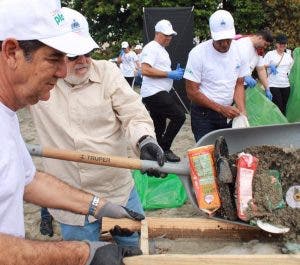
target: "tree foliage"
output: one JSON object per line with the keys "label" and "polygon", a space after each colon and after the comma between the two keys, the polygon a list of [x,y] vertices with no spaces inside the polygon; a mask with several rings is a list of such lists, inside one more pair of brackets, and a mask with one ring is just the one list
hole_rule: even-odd
{"label": "tree foliage", "polygon": [[275,36],[279,33],[285,33],[288,37],[288,45],[292,48],[299,47],[300,43],[300,4],[299,0],[269,0],[264,2],[264,9],[266,13],[267,24],[274,34]]}
{"label": "tree foliage", "polygon": [[116,54],[120,47],[120,43],[125,40],[134,45],[141,42],[142,38],[143,22],[143,8],[148,7],[179,7],[194,6],[194,33],[201,41],[209,38],[209,33],[208,20],[210,15],[219,8],[225,9],[231,12],[235,20],[235,24],[237,33],[249,34],[257,31],[262,28],[269,27],[273,33],[285,32],[289,38],[289,44],[293,47],[299,46],[300,10],[299,0],[269,0],[265,1],[257,0],[217,0],[213,1],[209,0],[193,1],[186,0],[168,1],[146,0],[142,1],[108,0],[65,0],[61,3],[77,10],[87,17],[90,27],[90,31],[95,40],[102,46],[103,44],[106,49],[101,51],[102,56],[108,58]]}

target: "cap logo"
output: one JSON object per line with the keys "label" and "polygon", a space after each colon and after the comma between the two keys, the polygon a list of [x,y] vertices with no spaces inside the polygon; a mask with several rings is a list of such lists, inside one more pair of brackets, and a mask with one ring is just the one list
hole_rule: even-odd
{"label": "cap logo", "polygon": [[72,32],[73,31],[78,31],[76,30],[80,28],[80,26],[79,22],[74,19],[73,20],[73,21],[71,25]]}
{"label": "cap logo", "polygon": [[221,26],[225,26],[226,24],[226,22],[224,20],[223,18],[220,24]]}
{"label": "cap logo", "polygon": [[59,13],[58,14],[54,16],[55,21],[58,26],[63,20],[64,22],[64,18],[63,14]]}

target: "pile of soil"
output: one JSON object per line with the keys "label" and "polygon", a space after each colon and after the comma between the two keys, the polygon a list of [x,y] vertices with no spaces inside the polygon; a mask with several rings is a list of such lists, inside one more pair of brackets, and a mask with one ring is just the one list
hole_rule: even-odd
{"label": "pile of soil", "polygon": [[[286,149],[273,146],[258,146],[244,149],[244,153],[249,153],[259,159],[258,167],[253,178],[253,200],[249,204],[247,214],[251,220],[255,220],[258,218],[271,224],[284,226],[290,228],[290,230],[283,238],[288,241],[300,242],[300,209],[289,207],[285,202],[286,191],[292,186],[300,184],[300,149]],[[282,189],[282,193],[274,189],[274,185],[270,182],[269,171],[271,170],[279,171],[280,177],[280,182]],[[275,205],[281,203],[283,208],[275,209],[270,209],[270,204]],[[237,153],[231,157],[231,161],[236,161]]]}

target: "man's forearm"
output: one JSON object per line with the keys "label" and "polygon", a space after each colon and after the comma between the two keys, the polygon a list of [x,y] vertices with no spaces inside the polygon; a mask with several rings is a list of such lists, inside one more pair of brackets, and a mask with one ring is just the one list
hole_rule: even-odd
{"label": "man's forearm", "polygon": [[256,68],[257,70],[258,76],[261,83],[265,89],[268,88],[269,84],[268,85],[268,80],[267,73],[265,67],[258,67]]}
{"label": "man's forearm", "polygon": [[28,240],[23,239],[3,234],[0,234],[0,264],[13,265],[84,265],[89,257],[89,248],[88,244],[81,242],[64,241],[60,242],[44,242]]}
{"label": "man's forearm", "polygon": [[199,84],[189,80],[186,80],[186,90],[188,98],[193,102],[205,108],[208,108],[213,110],[217,112],[221,112],[221,108],[223,107],[219,104],[209,99],[209,98],[199,91]]}
{"label": "man's forearm", "polygon": [[81,214],[88,214],[89,205],[94,195],[84,192],[72,187],[64,182],[51,175],[41,172],[37,172],[32,182],[25,187],[24,200],[37,205],[50,208],[56,208],[70,211]]}
{"label": "man's forearm", "polygon": [[234,94],[234,101],[236,105],[240,112],[244,114],[246,113],[245,106],[245,92],[244,85],[243,86],[244,79],[243,78],[239,78],[237,81]]}
{"label": "man's forearm", "polygon": [[167,78],[167,72],[165,71],[160,70],[152,67],[148,64],[142,63],[141,65],[142,71],[142,75],[145,76],[155,78]]}

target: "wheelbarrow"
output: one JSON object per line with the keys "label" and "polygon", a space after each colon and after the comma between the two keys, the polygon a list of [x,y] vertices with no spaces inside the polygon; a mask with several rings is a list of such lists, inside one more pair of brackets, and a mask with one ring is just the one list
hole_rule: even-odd
{"label": "wheelbarrow", "polygon": [[[184,186],[189,199],[195,209],[196,209],[204,215],[209,216],[200,209],[199,209],[197,201],[190,176],[189,163],[187,158],[182,159],[182,161],[178,163],[166,163],[161,168],[156,161],[143,160],[92,153],[84,152],[72,151],[50,148],[43,148],[38,145],[33,145],[27,144],[27,148],[31,155],[78,162],[101,165],[121,168],[146,170],[151,169],[155,169],[163,173],[173,173],[179,176]],[[270,145],[291,148],[300,148],[300,123],[292,123],[294,124],[260,126],[247,128],[241,128],[235,129],[233,128],[217,130],[207,134],[198,141],[195,147],[197,147],[214,144],[218,137],[223,136],[226,140],[229,150],[231,154],[239,152],[248,147],[253,146]],[[220,217],[214,216],[210,216],[210,218],[220,221],[224,221],[241,225],[253,226],[243,221],[234,221],[226,220]]]}
{"label": "wheelbarrow", "polygon": [[[245,128],[239,128],[235,129],[233,128],[217,130],[209,133],[203,137],[197,142],[196,147],[214,144],[217,138],[221,136],[225,137],[230,154],[237,153],[248,147],[255,146],[270,145],[289,148],[300,148],[300,123],[291,123],[293,124],[275,125],[261,126]],[[192,205],[200,211],[194,191],[191,179],[181,175],[179,175]],[[259,222],[261,228],[268,231],[274,231],[278,230],[280,234],[280,230],[275,227],[271,227],[267,224]],[[234,223],[249,226],[253,226],[243,221],[234,221],[226,220],[226,222]],[[225,221],[222,217],[212,216],[210,218],[221,221]],[[282,229],[282,231],[287,231],[287,229]],[[182,162],[187,163],[187,160]]]}

